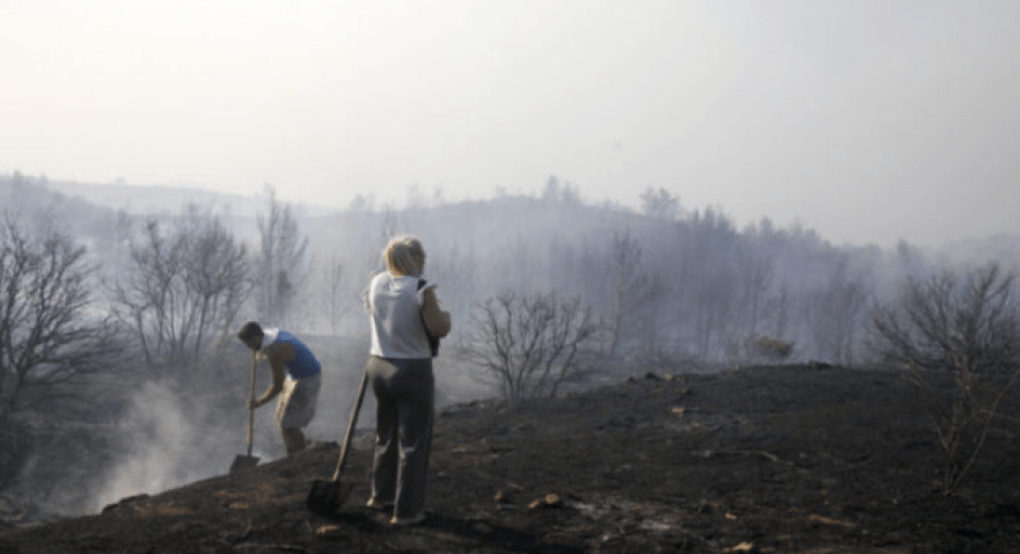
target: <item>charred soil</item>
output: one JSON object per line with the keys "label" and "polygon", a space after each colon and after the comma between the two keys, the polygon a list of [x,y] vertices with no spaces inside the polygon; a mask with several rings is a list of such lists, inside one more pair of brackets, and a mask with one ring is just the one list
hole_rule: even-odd
{"label": "charred soil", "polygon": [[896,373],[878,370],[784,366],[673,376],[651,373],[603,387],[551,399],[531,400],[510,407],[500,401],[478,401],[446,408],[437,414],[430,474],[428,515],[420,525],[398,529],[386,525],[386,514],[365,507],[371,458],[369,437],[360,436],[341,479],[354,487],[343,508],[331,516],[313,515],[305,504],[313,481],[331,477],[339,449],[336,444],[320,444],[292,458],[266,463],[238,475],[222,475],[160,494],[123,499],[96,515],[0,529],[0,554],[55,552],[102,553],[442,552],[459,553],[738,552],[827,553],[1020,552],[1020,451],[1007,430],[990,433],[985,453],[954,496],[943,496],[937,487],[943,458],[914,387]]}

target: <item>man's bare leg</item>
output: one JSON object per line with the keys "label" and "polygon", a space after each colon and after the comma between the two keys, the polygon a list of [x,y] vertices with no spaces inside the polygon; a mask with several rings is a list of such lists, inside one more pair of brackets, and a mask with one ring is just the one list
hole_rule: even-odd
{"label": "man's bare leg", "polygon": [[281,428],[282,434],[285,444],[288,456],[305,449],[305,439],[303,433],[300,428]]}

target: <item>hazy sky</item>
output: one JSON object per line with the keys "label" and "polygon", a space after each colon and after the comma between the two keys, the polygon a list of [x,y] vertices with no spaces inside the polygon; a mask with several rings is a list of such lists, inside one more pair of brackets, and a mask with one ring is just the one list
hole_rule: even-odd
{"label": "hazy sky", "polygon": [[229,0],[0,0],[0,170],[81,182],[190,185],[242,194],[260,193],[264,183],[273,183],[282,199],[345,207],[357,193],[401,203],[413,184],[427,197],[440,188],[447,200],[491,197],[495,191],[537,193],[551,174],[574,184],[588,201],[612,200],[637,207],[639,194],[648,187],[669,189],[687,207],[719,206],[741,225],[769,215],[780,226],[797,220],[835,242],[894,244],[899,237],[920,245],[1020,230],[1020,3],[1014,0],[672,1],[514,0],[455,1]]}

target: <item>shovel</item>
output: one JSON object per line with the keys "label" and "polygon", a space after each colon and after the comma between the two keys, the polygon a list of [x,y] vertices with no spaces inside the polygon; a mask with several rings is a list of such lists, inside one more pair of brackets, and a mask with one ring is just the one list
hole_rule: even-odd
{"label": "shovel", "polygon": [[259,458],[252,455],[254,413],[254,409],[253,405],[255,396],[256,378],[256,367],[257,359],[253,353],[252,362],[250,394],[248,405],[249,414],[247,432],[247,455],[239,455],[234,459],[229,471],[231,475],[254,467],[259,463]]}
{"label": "shovel", "polygon": [[347,431],[342,445],[338,463],[331,481],[315,480],[309,493],[306,504],[311,512],[321,515],[333,515],[341,506],[352,489],[352,485],[341,483],[339,479],[344,466],[362,403],[368,379],[367,370],[362,377],[355,405],[351,414]]}

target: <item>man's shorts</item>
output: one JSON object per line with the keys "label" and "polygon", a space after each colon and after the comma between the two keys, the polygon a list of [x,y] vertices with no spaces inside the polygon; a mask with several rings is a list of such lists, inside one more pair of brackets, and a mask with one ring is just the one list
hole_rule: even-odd
{"label": "man's shorts", "polygon": [[307,426],[314,417],[321,384],[321,373],[307,378],[297,379],[287,376],[277,406],[277,420],[281,428],[299,428]]}

